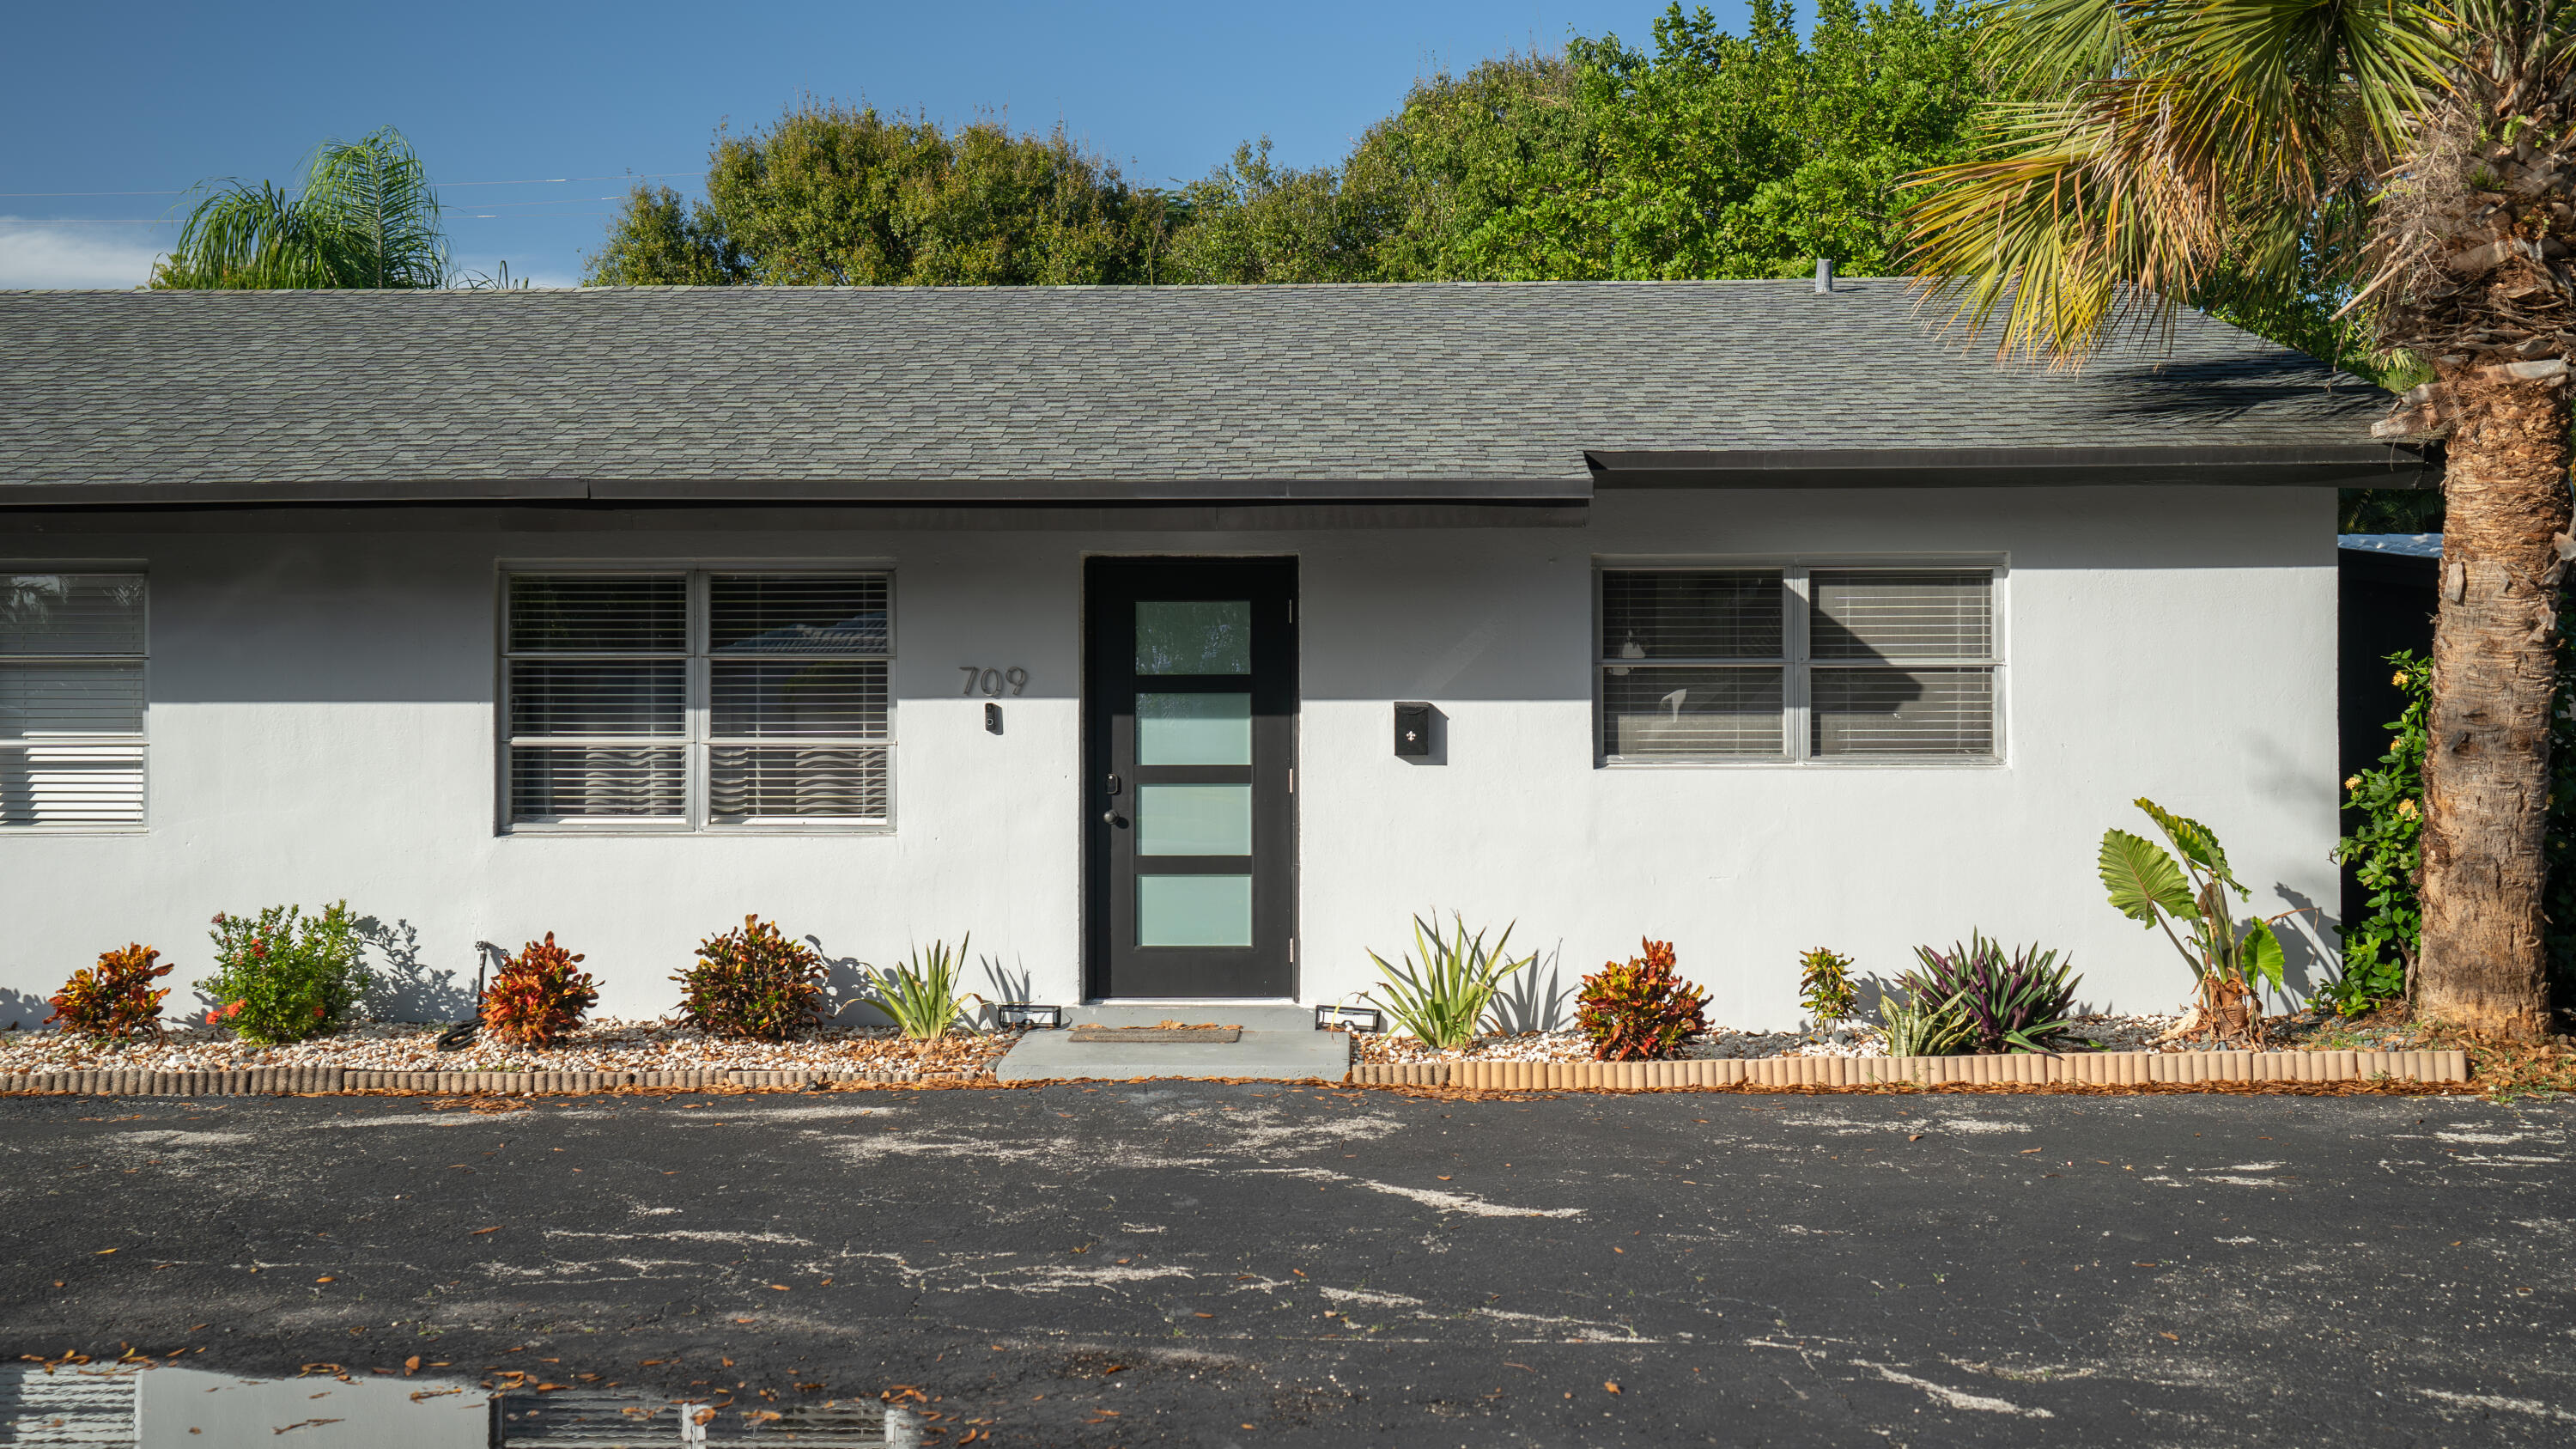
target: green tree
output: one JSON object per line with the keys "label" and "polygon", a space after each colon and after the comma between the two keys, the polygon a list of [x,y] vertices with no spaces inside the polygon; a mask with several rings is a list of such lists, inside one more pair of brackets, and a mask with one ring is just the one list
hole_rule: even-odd
{"label": "green tree", "polygon": [[1416,83],[1399,110],[1368,129],[1342,164],[1299,171],[1272,164],[1267,140],[1240,148],[1231,163],[1183,191],[1185,226],[1175,235],[1169,280],[1198,282],[1487,280],[1506,277],[1596,275],[1599,270],[1548,270],[1562,224],[1549,210],[1556,198],[1591,185],[1588,139],[1592,125],[1578,94],[1579,74],[1560,56],[1516,55],[1485,61],[1462,77],[1441,73]]}
{"label": "green tree", "polygon": [[1381,281],[1379,250],[1386,223],[1344,185],[1341,172],[1332,166],[1301,170],[1274,165],[1267,137],[1239,147],[1231,163],[1181,191],[1176,212],[1185,221],[1173,240],[1165,281],[1196,283],[1288,283]]}
{"label": "green tree", "polygon": [[1039,285],[1151,281],[1167,244],[1167,201],[1158,191],[1130,189],[1110,164],[1077,148],[1061,129],[1046,135],[1016,135],[995,119],[948,129],[924,118],[889,118],[872,107],[807,102],[750,136],[719,133],[712,149],[705,204],[688,210],[667,189],[637,188],[587,269],[589,284],[760,283],[774,285]]}
{"label": "green tree", "polygon": [[1747,37],[1722,32],[1708,11],[1672,7],[1655,22],[1652,50],[1632,48],[1614,36],[1574,41],[1563,56],[1511,56],[1418,82],[1397,114],[1369,129],[1340,167],[1283,171],[1252,146],[1188,193],[1190,225],[1175,242],[1175,275],[1203,281],[1668,278],[1768,277],[1806,272],[1821,255],[1858,274],[1895,271],[1904,239],[1895,181],[1912,170],[1969,155],[1972,119],[1987,90],[1975,60],[1976,17],[1950,0],[1869,5],[1825,0],[1812,38],[1802,43],[1789,0],[1756,0]]}
{"label": "green tree", "polygon": [[2340,290],[2360,300],[2371,350],[2419,358],[2432,374],[2377,431],[2383,438],[2446,439],[2445,550],[2426,719],[2419,944],[2414,1005],[2423,1016],[2518,1040],[2546,1031],[2546,820],[2561,573],[2570,530],[2568,348],[2576,318],[2576,282],[2550,260],[2576,248],[2576,32],[2566,11],[2537,0],[2450,0],[2436,5],[2346,5],[2327,0],[2005,0],[1997,30],[2002,61],[2033,99],[1996,108],[1978,156],[1922,176],[1915,255],[1971,323],[1994,328],[2001,351],[2075,357],[2214,291],[2229,299]]}
{"label": "green tree", "polygon": [[727,285],[747,280],[747,267],[716,217],[704,203],[689,205],[671,188],[636,185],[601,251],[587,258],[587,285]]}
{"label": "green tree", "polygon": [[265,181],[255,187],[237,180],[203,183],[212,193],[192,208],[172,252],[157,263],[150,286],[177,289],[344,288],[435,288],[447,281],[447,252],[437,199],[420,159],[400,133],[388,126],[354,143],[327,141],[309,158],[297,190],[292,195]]}
{"label": "green tree", "polygon": [[1976,17],[1947,0],[1925,9],[1908,0],[1862,8],[1850,0],[1822,0],[1812,37],[1802,46],[1789,0],[1753,0],[1747,36],[1724,33],[1704,8],[1686,16],[1677,3],[1654,23],[1655,53],[1627,48],[1615,36],[1574,45],[1570,54],[1583,73],[1585,101],[1597,124],[1597,183],[1564,212],[1564,248],[1575,256],[1596,237],[1607,239],[1605,274],[1636,279],[1794,276],[1825,256],[1853,275],[1898,271],[1906,237],[1894,183],[1908,172],[1968,155],[1972,120],[1988,89],[1975,62]]}

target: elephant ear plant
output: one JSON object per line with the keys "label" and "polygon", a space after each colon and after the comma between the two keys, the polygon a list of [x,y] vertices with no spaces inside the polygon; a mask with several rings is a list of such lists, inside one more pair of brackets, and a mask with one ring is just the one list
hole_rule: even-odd
{"label": "elephant ear plant", "polygon": [[2106,831],[2099,853],[2099,872],[2114,908],[2152,928],[2161,926],[2195,976],[2195,1012],[2166,1039],[2184,1038],[2206,1031],[2225,1039],[2262,1040],[2261,988],[2283,991],[2284,951],[2273,924],[2298,912],[2236,920],[2227,896],[2250,900],[2250,892],[2235,879],[2221,845],[2207,827],[2141,798],[2133,802],[2154,821],[2173,848],[2173,855],[2147,839],[2115,829]]}
{"label": "elephant ear plant", "polygon": [[1507,958],[1508,926],[1489,951],[1482,930],[1470,937],[1461,918],[1454,915],[1454,938],[1444,938],[1437,926],[1414,917],[1415,955],[1408,955],[1401,969],[1370,951],[1383,976],[1382,996],[1374,992],[1364,994],[1381,1005],[1415,1037],[1434,1049],[1453,1049],[1470,1045],[1505,976],[1535,962],[1535,954],[1516,961]]}

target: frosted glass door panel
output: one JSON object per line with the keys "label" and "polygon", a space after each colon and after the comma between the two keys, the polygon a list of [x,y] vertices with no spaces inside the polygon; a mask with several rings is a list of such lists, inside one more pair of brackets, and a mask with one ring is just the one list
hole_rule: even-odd
{"label": "frosted glass door panel", "polygon": [[1252,911],[1252,878],[1248,875],[1138,875],[1138,947],[1246,947],[1253,944]]}
{"label": "frosted glass door panel", "polygon": [[1196,694],[1140,692],[1137,696],[1137,763],[1141,765],[1248,765],[1252,763],[1251,697],[1248,693]]}
{"label": "frosted glass door panel", "polygon": [[1136,674],[1141,676],[1250,674],[1251,670],[1251,603],[1246,601],[1139,601],[1136,605]]}
{"label": "frosted glass door panel", "polygon": [[1136,820],[1138,854],[1158,856],[1249,856],[1252,852],[1252,786],[1246,784],[1181,785],[1141,785]]}

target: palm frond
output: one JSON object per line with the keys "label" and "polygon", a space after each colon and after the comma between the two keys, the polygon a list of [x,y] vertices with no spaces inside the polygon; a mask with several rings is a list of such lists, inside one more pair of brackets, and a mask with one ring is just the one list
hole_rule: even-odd
{"label": "palm frond", "polygon": [[292,196],[267,182],[254,186],[230,180],[201,187],[210,193],[191,210],[171,254],[156,268],[153,285],[168,288],[432,288],[447,282],[447,256],[438,203],[422,162],[399,132],[385,127],[354,143],[326,142],[307,162],[298,192]]}
{"label": "palm frond", "polygon": [[2160,328],[2228,270],[2236,287],[2281,287],[2308,257],[2281,239],[2290,220],[2306,218],[2384,172],[2422,98],[2440,84],[2453,47],[2444,15],[2407,0],[2351,5],[2325,0],[2010,0],[1996,9],[1997,67],[2041,99],[1995,104],[1975,158],[1910,176],[1914,266],[1929,300],[1946,302],[1972,332],[1996,331],[1998,353],[2079,361],[2124,329]]}

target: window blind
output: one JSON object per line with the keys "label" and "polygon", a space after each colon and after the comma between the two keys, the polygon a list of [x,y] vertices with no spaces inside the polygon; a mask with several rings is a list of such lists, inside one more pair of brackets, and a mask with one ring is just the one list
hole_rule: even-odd
{"label": "window blind", "polygon": [[890,650],[888,580],[884,575],[824,576],[716,574],[709,582],[711,712],[707,812],[724,824],[824,820],[881,822],[889,805],[887,660]]}
{"label": "window blind", "polygon": [[0,574],[0,827],[132,828],[144,824],[147,589],[141,574]]}
{"label": "window blind", "polygon": [[1600,575],[1600,751],[1608,761],[1708,760],[1987,759],[1997,754],[1995,576],[1991,568],[1789,568],[1606,568]]}
{"label": "window blind", "polygon": [[678,828],[885,822],[890,815],[890,578],[884,574],[674,573],[627,575],[514,574],[507,583],[507,791],[512,825],[630,823]]}
{"label": "window blind", "polygon": [[[1812,673],[1811,751],[1816,757],[1859,756],[1979,757],[1994,754],[1992,573],[1988,570],[1921,569],[1913,570],[1816,570],[1809,577],[1809,627]],[[1911,668],[1883,667],[1896,663],[1919,664]]]}
{"label": "window blind", "polygon": [[1615,758],[1776,757],[1784,752],[1785,620],[1784,574],[1778,570],[1621,570],[1602,576],[1601,644],[1603,752]]}

